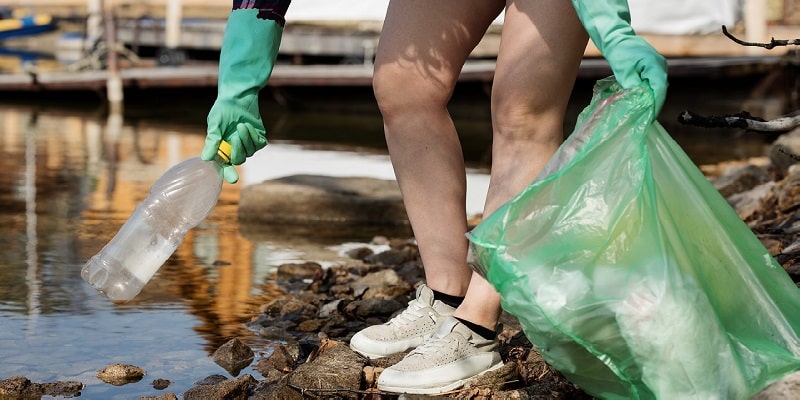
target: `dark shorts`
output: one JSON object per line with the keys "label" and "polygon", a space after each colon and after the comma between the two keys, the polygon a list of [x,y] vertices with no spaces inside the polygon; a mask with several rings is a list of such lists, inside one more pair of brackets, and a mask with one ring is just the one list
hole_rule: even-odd
{"label": "dark shorts", "polygon": [[234,0],[232,9],[259,9],[258,18],[263,19],[273,20],[277,22],[282,26],[285,24],[285,15],[292,0]]}

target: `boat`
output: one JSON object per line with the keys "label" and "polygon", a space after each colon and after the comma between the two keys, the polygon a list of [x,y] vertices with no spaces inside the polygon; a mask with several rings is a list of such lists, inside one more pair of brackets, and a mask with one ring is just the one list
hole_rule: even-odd
{"label": "boat", "polygon": [[56,30],[58,25],[55,20],[51,15],[45,14],[29,14],[19,15],[8,8],[0,8],[0,41],[11,38],[36,35]]}

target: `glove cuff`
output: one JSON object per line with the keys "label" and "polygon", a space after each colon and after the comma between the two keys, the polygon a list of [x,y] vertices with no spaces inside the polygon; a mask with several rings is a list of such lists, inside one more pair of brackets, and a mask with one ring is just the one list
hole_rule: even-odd
{"label": "glove cuff", "polygon": [[220,55],[218,85],[219,96],[223,98],[237,98],[249,94],[255,94],[267,84],[277,57],[282,36],[283,28],[277,21],[258,18],[259,10],[255,9],[237,9],[230,12],[225,29]]}

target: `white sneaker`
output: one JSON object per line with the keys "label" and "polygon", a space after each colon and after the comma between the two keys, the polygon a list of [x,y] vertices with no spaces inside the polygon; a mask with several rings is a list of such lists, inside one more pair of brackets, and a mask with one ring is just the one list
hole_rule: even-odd
{"label": "white sneaker", "polygon": [[421,344],[426,338],[430,337],[447,317],[453,315],[455,308],[433,298],[433,291],[424,284],[417,287],[416,298],[408,303],[408,308],[385,324],[370,326],[355,334],[350,341],[351,349],[371,359],[378,358],[410,350]]}
{"label": "white sneaker", "polygon": [[454,318],[449,318],[442,323],[437,332],[398,363],[384,370],[380,375],[377,382],[378,389],[389,392],[433,395],[445,393],[460,388],[470,379],[485,372],[500,368],[503,364],[498,350],[498,341],[484,339]]}

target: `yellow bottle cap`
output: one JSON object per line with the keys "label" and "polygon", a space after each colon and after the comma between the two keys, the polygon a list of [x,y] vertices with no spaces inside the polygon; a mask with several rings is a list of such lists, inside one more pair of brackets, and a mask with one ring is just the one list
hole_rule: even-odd
{"label": "yellow bottle cap", "polygon": [[217,152],[218,156],[225,162],[230,164],[230,158],[232,147],[229,143],[225,141],[221,141]]}

